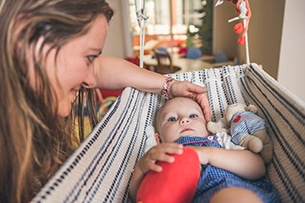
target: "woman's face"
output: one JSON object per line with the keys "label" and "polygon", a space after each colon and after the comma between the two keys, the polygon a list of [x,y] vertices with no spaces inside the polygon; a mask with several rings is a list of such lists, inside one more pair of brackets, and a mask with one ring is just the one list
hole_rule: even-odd
{"label": "woman's face", "polygon": [[95,86],[96,81],[94,72],[93,61],[101,52],[104,46],[104,43],[106,38],[108,25],[106,19],[102,14],[92,22],[89,30],[86,34],[71,40],[62,47],[58,53],[56,60],[55,60],[55,50],[51,51],[47,58],[47,72],[56,93],[58,101],[58,115],[63,117],[68,116],[71,110],[72,103],[75,99],[81,86],[83,86],[91,88]]}

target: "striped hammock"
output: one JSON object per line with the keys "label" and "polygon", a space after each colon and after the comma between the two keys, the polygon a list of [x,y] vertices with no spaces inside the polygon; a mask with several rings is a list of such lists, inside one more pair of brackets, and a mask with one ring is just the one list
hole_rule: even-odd
{"label": "striped hammock", "polygon": [[[149,137],[145,131],[146,127],[152,125],[154,115],[156,111],[164,101],[160,95],[146,93],[130,88],[126,88],[101,121],[95,128],[88,137],[47,184],[42,189],[32,201],[37,202],[100,202],[129,202],[128,189],[134,165],[149,146]],[[237,102],[256,105],[259,109],[258,114],[265,119],[268,125],[268,131],[274,147],[274,154],[272,163],[268,167],[268,176],[279,192],[282,202],[305,202],[305,103],[288,91],[273,79],[256,64],[249,65],[225,66],[220,68],[206,69],[198,71],[170,75],[177,80],[186,80],[198,84],[205,85],[208,89],[208,97],[211,105],[214,122],[223,117],[224,110],[228,104]]]}

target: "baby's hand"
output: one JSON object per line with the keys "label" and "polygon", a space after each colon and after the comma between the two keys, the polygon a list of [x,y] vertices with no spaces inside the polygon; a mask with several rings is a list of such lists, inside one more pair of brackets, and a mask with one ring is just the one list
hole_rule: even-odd
{"label": "baby's hand", "polygon": [[169,154],[182,154],[183,152],[183,146],[179,144],[175,143],[163,143],[156,145],[153,147],[146,153],[142,156],[138,162],[138,166],[142,172],[144,174],[145,174],[150,170],[157,172],[158,172],[162,171],[162,167],[157,164],[158,161],[161,161],[170,163],[174,162],[174,157]]}

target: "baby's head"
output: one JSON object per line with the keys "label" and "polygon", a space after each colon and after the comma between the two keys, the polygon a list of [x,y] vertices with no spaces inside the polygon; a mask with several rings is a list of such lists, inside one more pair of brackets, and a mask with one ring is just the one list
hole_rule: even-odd
{"label": "baby's head", "polygon": [[198,136],[207,137],[209,134],[206,127],[206,121],[202,110],[199,104],[195,101],[189,98],[183,97],[175,97],[163,105],[158,112],[156,118],[156,132],[162,142],[172,142],[181,137],[182,136]]}

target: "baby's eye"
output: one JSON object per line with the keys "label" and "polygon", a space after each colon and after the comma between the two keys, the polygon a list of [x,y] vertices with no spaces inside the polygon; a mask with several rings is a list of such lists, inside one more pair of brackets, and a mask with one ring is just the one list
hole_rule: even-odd
{"label": "baby's eye", "polygon": [[199,116],[196,114],[193,114],[189,115],[189,118],[197,118]]}
{"label": "baby's eye", "polygon": [[175,117],[171,117],[166,121],[171,122],[175,122],[177,119]]}

